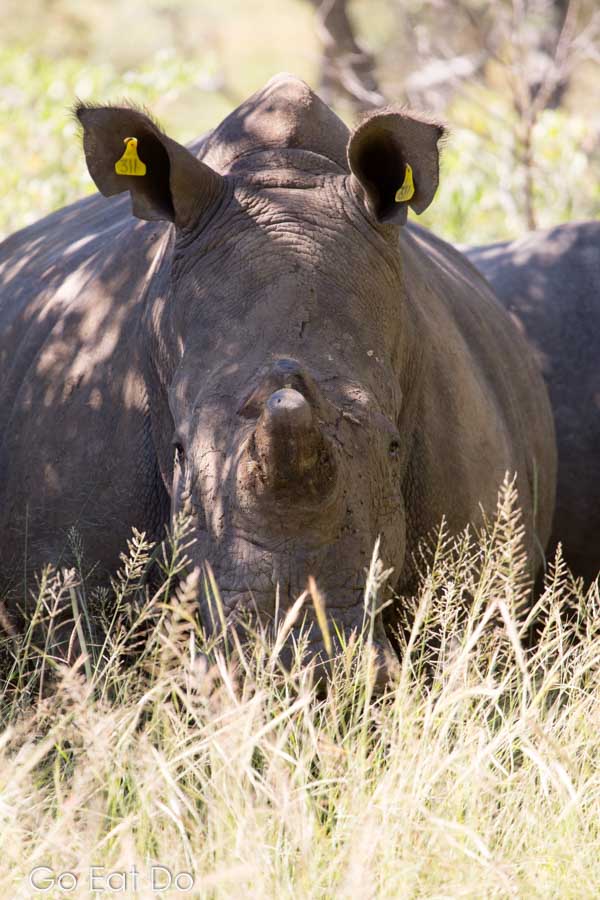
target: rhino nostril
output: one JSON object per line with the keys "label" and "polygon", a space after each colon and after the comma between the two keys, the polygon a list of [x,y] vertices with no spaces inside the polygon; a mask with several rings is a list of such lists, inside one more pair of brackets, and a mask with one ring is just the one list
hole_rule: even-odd
{"label": "rhino nostril", "polygon": [[175,461],[178,465],[182,467],[185,463],[185,449],[182,442],[176,438],[173,442],[173,449],[174,453]]}

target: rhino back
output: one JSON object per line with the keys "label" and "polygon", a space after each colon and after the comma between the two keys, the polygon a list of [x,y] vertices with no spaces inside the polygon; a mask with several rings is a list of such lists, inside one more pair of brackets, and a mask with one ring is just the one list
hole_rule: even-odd
{"label": "rhino back", "polygon": [[599,356],[600,314],[600,222],[567,223],[552,229],[535,232],[519,240],[472,248],[466,254],[490,282],[523,335],[544,376],[551,399],[557,435],[559,462],[556,509],[551,545],[562,542],[567,561],[576,573],[590,579],[596,576],[600,567],[600,371]]}
{"label": "rhino back", "polygon": [[61,210],[10,237],[0,247],[0,528],[2,576],[5,582],[26,553],[33,567],[64,558],[66,529],[73,524],[82,532],[89,558],[112,565],[132,525],[160,524],[165,516],[148,415],[148,399],[144,382],[140,324],[149,283],[156,280],[168,232],[163,225],[138,223],[130,216],[127,202],[95,195]]}
{"label": "rhino back", "polygon": [[429,522],[419,521],[416,528],[421,532],[435,526],[444,514],[454,530],[465,526],[480,503],[489,511],[495,510],[496,492],[506,473],[517,475],[517,486],[528,532],[536,531],[538,547],[547,541],[554,504],[556,459],[552,417],[546,389],[524,341],[484,279],[463,255],[426,230],[412,226],[401,239],[408,293],[422,320],[421,340],[426,358],[426,372],[415,436],[412,483],[414,517],[421,517],[424,510],[433,510]]}

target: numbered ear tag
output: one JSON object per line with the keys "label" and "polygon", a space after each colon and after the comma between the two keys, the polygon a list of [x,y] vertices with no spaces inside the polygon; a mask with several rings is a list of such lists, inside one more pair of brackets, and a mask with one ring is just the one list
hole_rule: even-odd
{"label": "numbered ear tag", "polygon": [[146,166],[140,159],[137,152],[137,146],[138,142],[136,138],[129,137],[124,139],[124,143],[126,144],[126,148],[121,158],[115,164],[115,172],[120,175],[139,176],[145,175],[147,170]]}
{"label": "numbered ear tag", "polygon": [[413,178],[412,168],[407,162],[405,169],[405,177],[402,186],[397,191],[395,195],[395,201],[399,203],[408,201],[413,197],[415,190]]}

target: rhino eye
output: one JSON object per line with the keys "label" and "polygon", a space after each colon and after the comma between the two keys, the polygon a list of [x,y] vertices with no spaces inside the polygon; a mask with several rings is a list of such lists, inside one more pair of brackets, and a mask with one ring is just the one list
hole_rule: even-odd
{"label": "rhino eye", "polygon": [[396,439],[391,439],[388,450],[390,457],[394,459],[398,457],[400,452],[400,442]]}
{"label": "rhino eye", "polygon": [[185,451],[183,445],[180,441],[174,441],[173,445],[175,457],[175,460],[178,465],[183,466],[185,462]]}

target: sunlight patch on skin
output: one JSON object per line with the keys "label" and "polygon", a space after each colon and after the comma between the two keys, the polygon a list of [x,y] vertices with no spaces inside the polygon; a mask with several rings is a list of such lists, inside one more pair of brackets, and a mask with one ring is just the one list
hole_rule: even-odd
{"label": "sunlight patch on skin", "polygon": [[73,242],[69,247],[65,249],[64,253],[65,257],[68,257],[80,250],[95,239],[97,235],[91,234]]}

